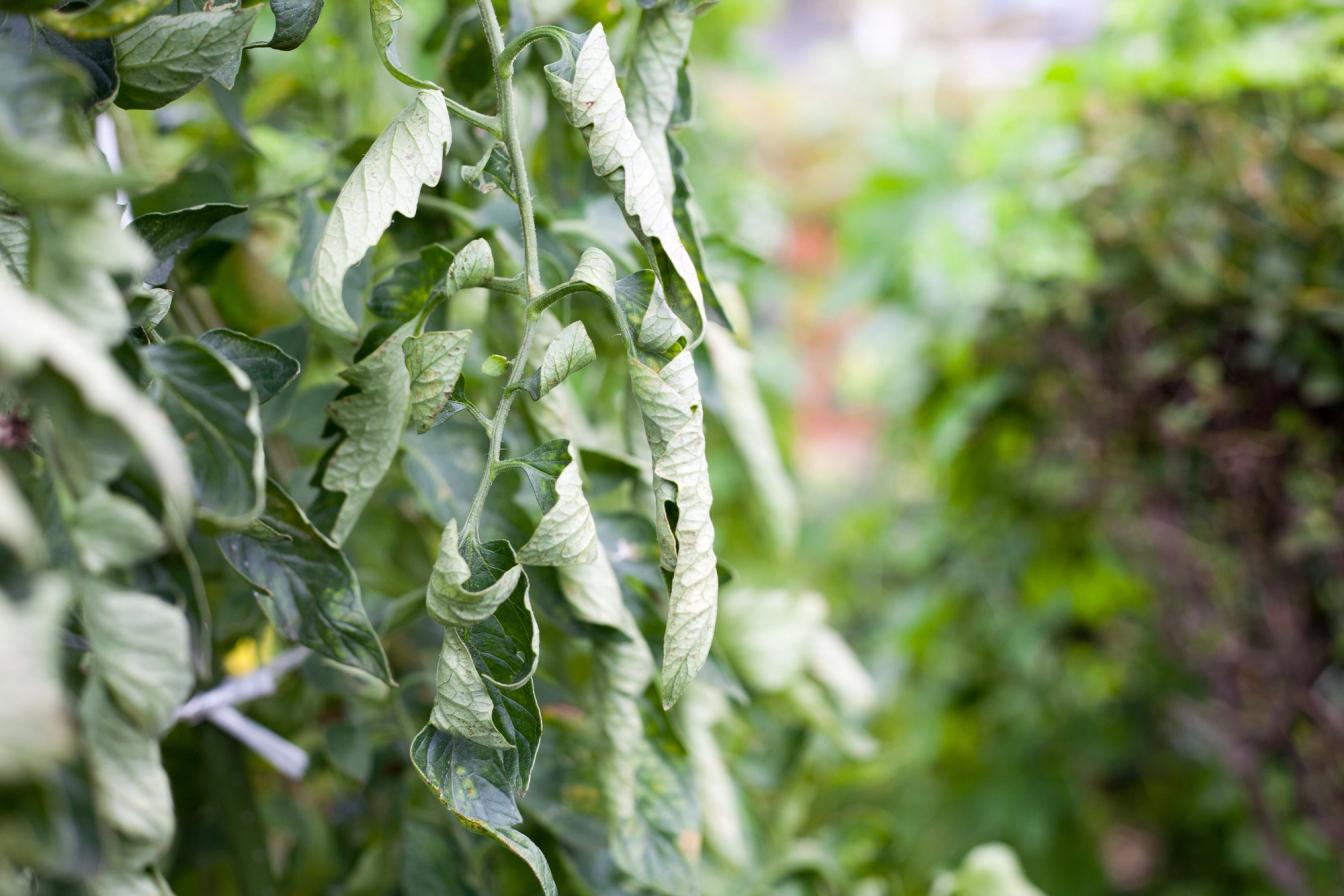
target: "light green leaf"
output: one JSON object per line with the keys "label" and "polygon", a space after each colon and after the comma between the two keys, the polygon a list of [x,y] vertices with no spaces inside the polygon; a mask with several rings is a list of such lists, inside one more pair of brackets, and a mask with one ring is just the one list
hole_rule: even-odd
{"label": "light green leaf", "polygon": [[692,339],[698,341],[704,325],[704,300],[697,271],[677,231],[670,202],[660,187],[658,172],[628,117],[603,29],[600,24],[585,35],[571,35],[560,60],[545,67],[546,76],[569,121],[583,134],[595,173],[607,180],[635,234],[652,242],[654,264],[674,312],[689,329]]}
{"label": "light green leaf", "polygon": [[216,328],[203,333],[198,341],[244,372],[256,391],[259,403],[265,403],[276,395],[300,373],[300,363],[277,345],[230,329]]}
{"label": "light green leaf", "polygon": [[98,813],[106,825],[120,837],[117,846],[119,863],[128,866],[143,865],[156,859],[171,843],[175,829],[172,796],[168,778],[162,767],[159,744],[155,737],[142,731],[126,718],[113,702],[101,680],[95,677],[86,684],[78,709]]}
{"label": "light green leaf", "polygon": [[598,546],[597,535],[592,515],[582,489],[582,482],[578,467],[573,461],[569,443],[564,439],[548,442],[518,460],[543,511],[543,516],[529,540],[518,552],[519,563],[541,566],[564,566],[587,563],[596,559]]}
{"label": "light green leaf", "polygon": [[1043,892],[1028,880],[1016,855],[1010,847],[999,843],[991,843],[976,847],[969,852],[958,869],[939,874],[930,891],[930,896],[1044,896]]}
{"label": "light green leaf", "polygon": [[484,375],[491,377],[499,377],[504,375],[508,371],[510,363],[508,358],[499,354],[491,354],[482,362],[481,371]]}
{"label": "light green leaf", "polygon": [[181,531],[190,515],[192,487],[191,472],[185,452],[166,416],[130,382],[100,346],[49,306],[25,293],[6,273],[0,273],[0,316],[7,324],[0,328],[0,370],[12,378],[23,379],[36,376],[45,366],[72,386],[88,411],[110,418],[128,435],[156,474],[165,499],[165,520],[174,532]]}
{"label": "light green leaf", "polygon": [[534,400],[538,400],[566,379],[572,373],[585,367],[596,359],[595,348],[582,322],[575,321],[563,329],[560,333],[547,347],[539,367],[535,372],[516,386],[528,392]]}
{"label": "light green leaf", "polygon": [[483,239],[475,239],[466,244],[454,258],[448,269],[445,280],[445,291],[450,296],[461,290],[484,285],[494,275],[495,269],[493,255],[488,242]]}
{"label": "light green leaf", "polygon": [[82,600],[83,619],[91,647],[93,668],[122,712],[145,734],[156,736],[166,728],[176,711],[189,695],[194,681],[191,667],[188,625],[183,611],[154,596],[133,592],[119,591],[93,586]]}
{"label": "light green leaf", "polygon": [[429,615],[443,626],[472,626],[489,618],[514,590],[522,573],[509,543],[503,539],[478,545],[471,541],[461,544],[456,521],[450,520],[443,531],[438,555],[427,587],[426,604]]}
{"label": "light green leaf", "polygon": [[117,105],[127,109],[156,109],[182,96],[211,76],[217,76],[226,87],[230,87],[241,59],[243,48],[259,10],[256,6],[225,8],[204,12],[191,12],[178,15],[153,17],[117,35],[114,42],[121,84],[116,100]]}
{"label": "light green leaf", "polygon": [[19,604],[0,591],[0,783],[35,777],[54,768],[67,759],[75,741],[61,675],[61,639],[71,594],[68,582],[55,574],[46,574],[35,578],[26,600]]}
{"label": "light green leaf", "polygon": [[626,87],[627,106],[630,122],[645,148],[656,171],[660,188],[664,196],[671,200],[675,189],[666,133],[677,109],[680,83],[693,26],[693,18],[688,11],[680,10],[672,3],[655,8],[642,10],[636,29]]}
{"label": "light green leaf", "polygon": [[150,328],[156,327],[167,315],[171,308],[173,297],[172,291],[164,288],[143,286],[134,290],[128,301],[131,323],[135,326]]}
{"label": "light green leaf", "polygon": [[325,0],[269,0],[269,4],[276,21],[275,31],[267,46],[282,51],[293,50],[302,44],[316,24],[323,9]]}
{"label": "light green leaf", "polygon": [[437,85],[430,81],[419,79],[411,75],[402,68],[395,47],[395,23],[403,18],[404,13],[398,0],[370,0],[370,14],[374,41],[385,68],[398,80],[409,86],[424,90],[438,90]]}
{"label": "light green leaf", "polygon": [[367,673],[390,683],[391,675],[384,652],[363,608],[358,580],[341,550],[316,529],[294,502],[275,482],[267,481],[265,510],[257,524],[248,532],[227,534],[217,540],[228,564],[256,588],[258,600],[267,617],[280,633],[333,661]]}
{"label": "light green leaf", "polygon": [[135,501],[100,487],[92,490],[78,501],[68,522],[71,538],[83,566],[91,573],[100,574],[110,569],[130,567],[155,555],[166,547],[166,540],[158,523]]}
{"label": "light green leaf", "polygon": [[437,185],[452,134],[448,113],[442,94],[435,90],[423,90],[378,137],[343,186],[325,226],[314,255],[313,278],[309,289],[296,295],[303,307],[317,324],[344,338],[354,339],[358,328],[342,301],[342,286],[346,272],[374,246],[391,222],[394,212],[412,218],[416,211],[421,185]]}
{"label": "light green leaf", "polygon": [[410,401],[410,380],[402,344],[413,333],[414,324],[409,322],[397,330],[369,355],[340,374],[355,390],[333,401],[329,409],[330,420],[343,432],[320,469],[320,484],[325,491],[339,495],[339,507],[329,531],[332,540],[341,545],[345,541],[371,496],[393,462],[407,419]]}
{"label": "light green leaf", "polygon": [[527,862],[547,896],[555,896],[557,891],[549,866],[544,856],[532,841],[513,828],[522,821],[515,799],[516,776],[509,763],[516,761],[516,751],[494,750],[426,726],[415,738],[411,747],[411,757],[416,769],[442,803],[468,827],[493,838]]}
{"label": "light green leaf", "polygon": [[449,628],[445,633],[437,664],[435,698],[430,723],[439,730],[458,735],[485,746],[500,749],[513,749],[512,745],[495,726],[493,719],[495,704],[465,642],[456,628]]}
{"label": "light green leaf", "polygon": [[246,206],[227,203],[209,203],[162,213],[150,213],[136,217],[130,225],[152,251],[155,266],[144,276],[144,282],[152,286],[160,286],[167,282],[176,256],[192,244],[215,224],[222,220],[242,213],[247,210]]}
{"label": "light green leaf", "polygon": [[604,549],[599,545],[597,557],[589,563],[561,567],[556,570],[561,591],[577,618],[589,624],[611,629],[616,636],[603,639],[595,644],[602,686],[633,696],[641,695],[653,680],[654,664],[652,653],[640,633],[636,621],[624,602],[616,574]]}
{"label": "light green leaf", "polygon": [[410,419],[420,433],[426,432],[440,420],[460,375],[472,335],[472,330],[437,331],[409,337],[403,342],[405,362],[410,380]]}
{"label": "light green leaf", "polygon": [[144,352],[145,364],[154,378],[158,401],[173,423],[186,446],[196,484],[199,516],[222,527],[242,527],[257,517],[264,503],[265,467],[258,399],[246,374],[204,345],[181,336],[164,343],[147,346]]}
{"label": "light green leaf", "polygon": [[78,9],[73,12],[51,10],[40,16],[43,25],[69,37],[82,41],[110,37],[140,22],[165,5],[168,0],[105,0],[93,7]]}
{"label": "light green leaf", "polygon": [[[657,516],[663,548],[663,564],[673,569],[664,646],[662,688],[665,707],[672,706],[706,660],[714,632],[718,587],[713,524],[709,514],[712,501],[705,451],[703,413],[691,353],[685,350],[657,371],[635,356],[629,359],[631,382],[644,419],[652,455],[659,504]],[[665,513],[667,501],[675,502],[676,520],[673,528]]]}

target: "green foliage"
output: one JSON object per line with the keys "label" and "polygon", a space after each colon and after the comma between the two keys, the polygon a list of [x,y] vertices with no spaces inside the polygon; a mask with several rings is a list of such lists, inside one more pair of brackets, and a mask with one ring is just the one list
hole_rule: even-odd
{"label": "green foliage", "polygon": [[[730,664],[711,650],[720,586],[699,369],[729,363],[738,406],[757,409],[738,441],[770,471],[761,488],[789,492],[743,348],[719,318],[679,150],[665,132],[688,121],[690,4],[631,5],[641,22],[609,47],[603,27],[558,3],[544,25],[516,3],[505,32],[492,3],[452,4],[436,28],[427,3],[324,4],[319,0],[197,4],[106,0],[86,6],[5,5],[0,17],[0,383],[0,679],[0,889],[110,893],[507,892],[692,892],[719,854],[740,854],[749,837],[740,814],[707,814],[699,805],[739,803],[703,706],[745,695]],[[438,86],[444,73],[480,88],[458,100]],[[538,37],[559,38],[559,61],[536,60]],[[720,342],[714,357],[695,357],[708,330]],[[604,203],[617,227],[586,226]]]}

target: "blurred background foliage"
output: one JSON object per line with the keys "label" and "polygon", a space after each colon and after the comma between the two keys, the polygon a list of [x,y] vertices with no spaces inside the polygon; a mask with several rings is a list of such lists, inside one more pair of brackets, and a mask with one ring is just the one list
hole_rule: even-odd
{"label": "blurred background foliage", "polygon": [[[760,369],[802,484],[804,529],[796,567],[765,563],[748,577],[817,587],[878,682],[871,753],[858,761],[816,742],[746,800],[773,837],[815,855],[832,892],[924,893],[933,874],[985,840],[1011,844],[1033,882],[1049,893],[1336,893],[1344,886],[1344,684],[1340,594],[1344,374],[1340,201],[1344,196],[1344,119],[1339,115],[1344,11],[1331,2],[1115,0],[1109,3],[775,4],[701,80],[707,129],[692,144],[697,176],[720,234],[719,261],[745,270]],[[745,557],[757,536],[751,514],[732,515],[721,528],[726,556]],[[788,750],[744,739],[757,769]],[[735,481],[716,493],[733,508]]]}
{"label": "blurred background foliage", "polygon": [[[755,372],[798,489],[802,536],[792,543],[789,500],[716,415],[708,426],[720,555],[735,565],[735,584],[724,591],[714,688],[694,699],[677,736],[696,760],[706,850],[702,889],[714,893],[1007,896],[1036,894],[1333,894],[1344,888],[1344,532],[1344,53],[1344,9],[1329,0],[954,0],[725,0],[698,21],[694,45],[700,124],[681,133],[712,236],[706,246],[730,315],[755,352]],[[180,819],[170,878],[178,893],[526,893],[529,879],[447,821],[406,767],[401,728],[421,711],[427,683],[408,675],[390,702],[312,663],[250,713],[316,757],[304,783],[288,785],[213,728],[177,729],[164,744]],[[295,53],[249,54],[234,94],[206,87],[160,113],[117,113],[123,156],[163,184],[134,199],[136,214],[243,197],[252,211],[219,226],[178,263],[185,307],[270,338],[308,360],[303,388],[265,407],[271,453],[298,471],[321,454],[323,407],[336,391],[336,361],[302,345],[285,278],[307,214],[302,200],[356,160],[406,93],[374,70],[364,6],[331,1],[311,38]],[[481,453],[457,427],[435,429],[432,470],[410,451],[348,544],[383,632],[404,624],[420,600],[432,550],[414,523],[443,512],[417,496],[416,475],[473,478],[455,459]],[[524,808],[567,893],[593,891],[610,870],[582,849],[596,795],[579,770],[546,768],[549,757],[584,753],[582,721],[540,683],[549,745]],[[468,2],[408,1],[401,56],[469,103],[490,85]],[[578,138],[544,108],[539,77],[527,82],[546,192],[541,208],[586,244],[614,231],[602,208],[568,207],[587,171]],[[216,643],[229,671],[245,670],[274,653],[249,593],[212,594]],[[395,235],[409,247],[451,221],[472,232],[512,226],[455,180]],[[533,11],[629,28],[635,4],[536,1]],[[387,642],[395,667],[426,669],[433,639],[413,628]],[[712,411],[738,399],[720,363],[704,394]],[[396,258],[347,280],[379,283]],[[584,671],[562,648],[552,668]],[[825,620],[858,650],[859,669]],[[268,864],[277,881],[248,878]]]}

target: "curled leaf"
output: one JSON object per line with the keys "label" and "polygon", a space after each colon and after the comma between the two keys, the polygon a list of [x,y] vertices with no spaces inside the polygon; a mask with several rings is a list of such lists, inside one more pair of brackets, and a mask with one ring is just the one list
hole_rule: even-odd
{"label": "curled leaf", "polygon": [[421,186],[437,184],[441,174],[443,158],[451,142],[451,126],[443,95],[436,90],[422,90],[378,137],[342,187],[315,251],[311,287],[297,295],[300,303],[317,324],[342,337],[353,339],[359,329],[342,302],[342,286],[345,275],[376,244],[396,213],[412,218],[416,211]]}
{"label": "curled leaf", "polygon": [[603,28],[600,24],[584,35],[570,35],[560,60],[547,66],[545,72],[552,91],[563,107],[568,120],[584,135],[594,172],[607,180],[636,236],[651,242],[655,267],[674,311],[697,342],[704,326],[704,300],[697,270],[677,231],[672,207],[660,185],[658,172],[628,117]]}
{"label": "curled leaf", "polygon": [[384,66],[396,79],[409,86],[424,90],[438,90],[437,86],[433,82],[417,78],[411,75],[402,68],[395,47],[395,24],[405,16],[398,0],[371,0],[370,5],[371,24],[375,43]]}
{"label": "curled leaf", "polygon": [[541,566],[566,566],[591,562],[597,555],[597,535],[589,505],[584,495],[578,466],[573,462],[570,444],[564,439],[548,442],[518,460],[543,511],[543,517],[527,543],[518,551],[519,563]]}
{"label": "curled leaf", "polygon": [[467,541],[465,558],[462,552],[456,520],[450,520],[442,534],[439,552],[427,589],[426,603],[428,614],[443,626],[470,626],[488,619],[514,590],[522,573],[509,542],[501,540],[477,544],[473,541]]}

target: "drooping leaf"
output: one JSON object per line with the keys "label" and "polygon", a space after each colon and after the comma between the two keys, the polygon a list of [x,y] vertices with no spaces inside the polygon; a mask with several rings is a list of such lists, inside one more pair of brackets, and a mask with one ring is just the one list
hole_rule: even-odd
{"label": "drooping leaf", "polygon": [[17,381],[35,377],[46,368],[71,386],[87,410],[111,420],[130,438],[155,473],[164,495],[165,521],[172,531],[180,531],[189,517],[192,500],[192,477],[187,455],[164,414],[132,384],[99,345],[46,304],[28,295],[5,273],[0,273],[0,316],[7,324],[0,328],[0,369]]}
{"label": "drooping leaf", "polygon": [[662,194],[670,200],[674,193],[672,165],[665,136],[677,110],[680,83],[693,27],[693,16],[687,11],[678,9],[674,3],[642,11],[636,30],[625,94],[630,122],[645,148],[656,171]]}
{"label": "drooping leaf", "polygon": [[[539,628],[530,602],[528,577],[524,574],[515,586],[512,592],[491,617],[472,627],[468,631],[467,642],[481,674],[486,681],[507,691],[520,688],[531,680],[536,671],[539,659]],[[531,770],[529,761],[525,766],[525,771]]]}
{"label": "drooping leaf", "polygon": [[315,251],[312,281],[309,290],[298,295],[299,302],[318,325],[350,340],[357,334],[357,325],[346,310],[342,298],[342,285],[346,272],[376,244],[396,211],[407,217],[414,217],[421,186],[437,184],[451,139],[451,126],[442,94],[435,90],[422,90],[375,141],[342,188]]}
{"label": "drooping leaf", "polygon": [[410,398],[410,380],[402,344],[413,333],[414,323],[406,323],[366,357],[340,374],[354,389],[331,403],[328,412],[331,422],[342,431],[320,470],[320,486],[340,503],[328,532],[334,542],[342,544],[393,461],[408,417]]}
{"label": "drooping leaf", "polygon": [[418,432],[426,432],[437,422],[448,403],[461,371],[472,336],[472,330],[437,331],[409,337],[404,342],[405,362],[410,380],[410,417]]}
{"label": "drooping leaf", "polygon": [[499,540],[478,544],[471,540],[462,543],[455,520],[450,520],[443,531],[438,555],[427,588],[426,603],[428,614],[443,626],[472,626],[489,618],[512,593],[523,573],[507,540]]}
{"label": "drooping leaf", "polygon": [[461,633],[455,628],[449,627],[445,633],[436,668],[435,699],[431,715],[431,723],[436,729],[466,738],[484,746],[500,749],[513,749],[512,745],[496,727],[493,719],[495,706]]}
{"label": "drooping leaf", "polygon": [[246,374],[202,343],[180,337],[145,348],[145,363],[154,378],[158,400],[182,438],[190,459],[196,485],[199,515],[222,527],[241,527],[255,519],[264,505],[265,465],[257,397]]}
{"label": "drooping leaf", "polygon": [[398,80],[409,86],[424,90],[439,90],[433,82],[416,78],[403,69],[397,55],[395,45],[395,23],[403,18],[404,13],[398,0],[370,0],[370,12],[374,41],[385,68]]}
{"label": "drooping leaf", "polygon": [[314,527],[297,505],[274,481],[267,481],[265,509],[257,524],[246,532],[226,534],[217,540],[224,556],[231,566],[256,589],[257,597],[270,622],[286,637],[309,647],[326,658],[390,682],[391,676],[386,657],[363,607],[358,580],[341,550]]}
{"label": "drooping leaf", "polygon": [[267,402],[294,380],[300,370],[299,362],[278,346],[266,341],[226,328],[215,328],[204,333],[198,338],[200,342],[244,372],[255,390],[260,403]]}
{"label": "drooping leaf", "polygon": [[596,529],[588,503],[583,493],[580,472],[572,458],[570,444],[565,440],[556,440],[546,443],[518,460],[543,511],[543,516],[529,540],[518,551],[519,563],[542,566],[566,566],[591,562],[596,557],[598,544]]}
{"label": "drooping leaf", "polygon": [[576,371],[585,367],[596,360],[596,351],[582,321],[575,321],[563,329],[557,337],[549,343],[538,369],[518,385],[537,401]]}
{"label": "drooping leaf", "polygon": [[154,267],[144,276],[144,282],[152,286],[160,286],[166,283],[176,257],[219,221],[246,211],[247,206],[224,203],[209,203],[164,213],[148,213],[133,220],[131,225],[148,246],[154,257]]}
{"label": "drooping leaf", "polygon": [[[664,544],[663,566],[671,566],[673,572],[664,645],[662,690],[665,706],[671,707],[707,659],[715,623],[718,587],[713,524],[709,514],[712,501],[705,451],[703,416],[691,353],[682,352],[657,371],[635,356],[629,359],[631,382],[643,416],[653,458],[654,473],[662,486],[656,489],[661,504],[656,515]],[[668,503],[675,505],[675,525],[668,514]]]}
{"label": "drooping leaf", "polygon": [[68,523],[71,538],[83,566],[94,574],[100,574],[109,569],[129,567],[157,554],[167,546],[164,535],[158,523],[135,501],[102,488],[96,488],[80,498]]}
{"label": "drooping leaf", "polygon": [[276,21],[275,31],[267,46],[282,51],[293,50],[302,44],[317,23],[324,6],[325,0],[269,0],[269,4]]}
{"label": "drooping leaf", "polygon": [[260,8],[242,6],[168,16],[155,16],[116,36],[115,45],[121,85],[116,99],[117,105],[127,109],[157,109],[183,95],[210,77],[219,77],[224,86],[231,87],[249,33]]}
{"label": "drooping leaf", "polygon": [[83,617],[91,648],[93,668],[120,710],[145,733],[156,736],[163,731],[189,694],[193,684],[187,619],[180,609],[148,594],[92,587],[82,600]]}
{"label": "drooping leaf", "polygon": [[0,782],[10,782],[47,773],[65,760],[75,745],[75,736],[61,678],[61,639],[72,591],[63,577],[49,573],[35,578],[27,599],[19,604],[0,592]]}
{"label": "drooping leaf", "polygon": [[494,750],[426,726],[415,738],[411,747],[411,758],[417,770],[442,803],[470,828],[492,837],[527,862],[547,896],[555,896],[557,890],[546,858],[531,840],[514,829],[522,820],[514,796],[514,775],[509,765],[510,758],[516,760],[516,751]]}
{"label": "drooping leaf", "polygon": [[704,301],[697,271],[677,231],[671,205],[660,187],[658,172],[628,118],[603,29],[600,24],[584,35],[571,35],[559,61],[546,66],[546,76],[569,121],[583,134],[595,173],[607,180],[634,232],[653,246],[653,262],[672,308],[697,342],[704,326]]}

